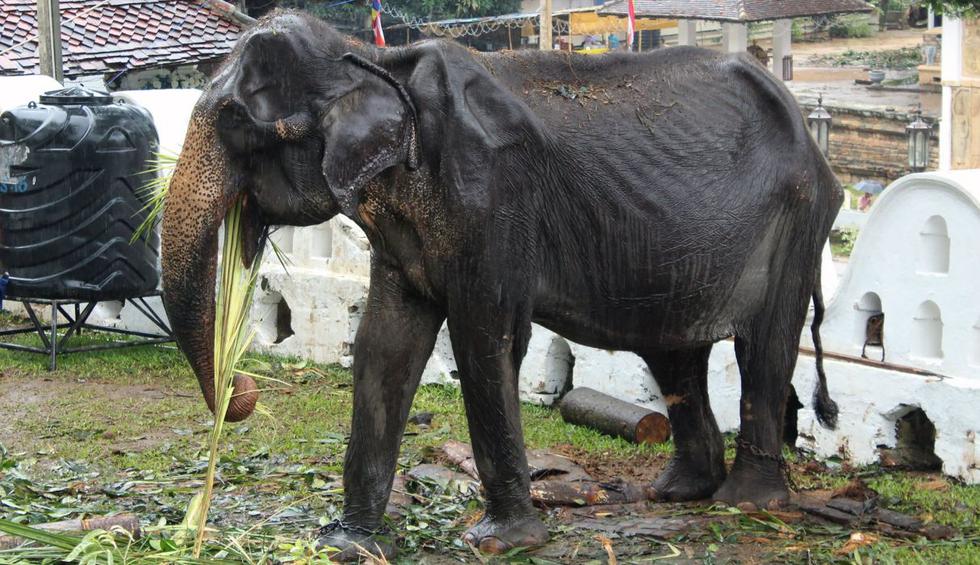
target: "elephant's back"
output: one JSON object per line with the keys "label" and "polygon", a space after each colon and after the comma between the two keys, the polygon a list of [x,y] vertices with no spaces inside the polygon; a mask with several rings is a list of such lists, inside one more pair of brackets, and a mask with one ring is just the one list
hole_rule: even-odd
{"label": "elephant's back", "polygon": [[754,172],[784,176],[788,164],[813,163],[817,160],[800,111],[791,94],[762,67],[746,57],[730,56],[700,48],[674,47],[641,54],[619,53],[594,56],[565,53],[522,52],[481,57],[491,74],[532,112],[544,138],[551,140],[554,150],[574,168],[577,163],[613,174],[625,175],[616,184],[641,190],[649,185],[651,169],[657,169],[656,178],[669,185],[686,187],[685,194],[709,199],[717,196],[715,185]]}

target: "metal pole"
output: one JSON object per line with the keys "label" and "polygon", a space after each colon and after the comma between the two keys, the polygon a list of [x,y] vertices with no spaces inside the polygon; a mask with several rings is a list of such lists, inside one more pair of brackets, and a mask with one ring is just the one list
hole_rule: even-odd
{"label": "metal pole", "polygon": [[59,82],[63,82],[62,47],[61,37],[59,0],[37,0],[38,50],[38,55],[40,67],[40,73],[51,77]]}
{"label": "metal pole", "polygon": [[51,354],[49,368],[52,371],[56,369],[57,341],[57,302],[53,301],[51,307],[51,337],[50,342]]}
{"label": "metal pole", "polygon": [[540,11],[540,21],[539,48],[542,50],[552,50],[553,46],[552,25],[552,0],[542,0]]}

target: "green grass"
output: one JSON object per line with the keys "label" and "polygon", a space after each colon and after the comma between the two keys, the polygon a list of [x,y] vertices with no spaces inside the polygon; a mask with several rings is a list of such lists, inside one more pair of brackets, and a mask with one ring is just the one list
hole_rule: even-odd
{"label": "green grass", "polygon": [[[7,454],[0,454],[0,517],[27,523],[43,522],[84,511],[95,514],[131,510],[151,525],[165,519],[168,529],[179,523],[204,474],[210,417],[190,369],[176,350],[155,347],[138,348],[64,356],[57,371],[47,373],[45,357],[0,350],[0,395],[11,403],[0,421],[0,433]],[[262,525],[243,538],[250,559],[313,555],[309,536],[318,523],[338,516],[342,503],[340,476],[350,422],[351,376],[344,368],[259,356],[271,375],[290,384],[262,397],[272,416],[253,415],[247,422],[226,425],[212,523],[221,531],[207,554],[214,558],[222,544],[273,515],[273,522]],[[806,488],[838,488],[857,475],[864,475],[888,507],[958,528],[964,537],[951,543],[883,538],[876,544],[858,549],[862,563],[980,563],[980,487],[967,487],[934,475],[882,471],[874,467],[845,470],[839,467],[823,473],[796,473],[796,481]],[[842,528],[806,522],[779,526],[736,513],[710,529],[670,541],[684,554],[706,563],[747,560],[804,562],[827,563],[856,563],[854,554],[838,554],[852,532]],[[395,524],[404,536],[402,562],[416,562],[419,552],[455,560],[473,561],[473,555],[455,541],[480,506],[479,500],[439,485],[428,485],[423,493],[431,500]],[[671,446],[638,446],[563,422],[553,409],[527,405],[522,407],[527,446],[539,449],[571,445],[586,457],[602,460],[622,460],[624,468],[644,458],[664,458]],[[418,391],[412,410],[435,414],[429,430],[409,425],[398,464],[404,469],[431,458],[432,450],[448,439],[468,440],[461,395],[455,387],[425,386]],[[549,518],[554,537],[560,544],[597,546],[591,534],[577,533]],[[643,551],[670,554],[669,548],[644,543]],[[161,543],[175,534],[167,530],[150,536]],[[745,550],[765,551],[765,558],[742,555]],[[748,541],[757,537],[770,540],[764,546]],[[627,541],[619,540],[616,551],[625,551]]]}

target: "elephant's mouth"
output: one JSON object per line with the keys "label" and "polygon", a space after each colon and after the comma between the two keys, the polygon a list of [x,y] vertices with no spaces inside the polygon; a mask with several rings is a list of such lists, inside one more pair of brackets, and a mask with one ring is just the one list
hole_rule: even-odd
{"label": "elephant's mouth", "polygon": [[228,149],[231,168],[240,174],[242,190],[253,197],[265,225],[312,225],[324,222],[336,215],[338,209],[327,187],[320,165],[323,159],[323,140],[314,130],[312,116],[306,112],[298,112],[290,116],[273,121],[264,121],[254,118],[239,103],[226,103],[218,118],[219,139]]}

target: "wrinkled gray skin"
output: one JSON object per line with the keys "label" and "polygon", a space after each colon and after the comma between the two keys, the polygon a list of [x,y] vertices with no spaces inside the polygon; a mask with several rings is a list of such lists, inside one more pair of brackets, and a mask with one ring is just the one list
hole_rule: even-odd
{"label": "wrinkled gray skin", "polygon": [[[316,225],[342,212],[359,224],[373,245],[370,294],[355,343],[353,420],[344,473],[344,526],[325,533],[320,541],[345,550],[338,558],[353,558],[352,543],[392,553],[383,536],[363,533],[380,526],[411,401],[441,324],[447,319],[478,468],[485,488],[486,516],[466,534],[467,541],[490,553],[543,543],[548,535],[529,499],[529,479],[519,415],[517,376],[534,321],[589,347],[634,351],[645,359],[667,399],[677,447],[673,460],[651,488],[660,500],[713,499],[764,506],[785,501],[789,495],[778,463],[757,453],[779,454],[788,389],[809,299],[815,293],[820,252],[842,199],[841,189],[809,136],[793,98],[766,71],[748,59],[689,48],[596,57],[534,52],[477,54],[451,42],[433,41],[385,51],[353,42],[318,21],[293,13],[277,13],[246,33],[197,106],[165,209],[163,258],[165,302],[180,345],[194,368],[210,406],[216,231],[232,198],[245,194],[250,261],[268,225]],[[724,468],[723,443],[709,405],[705,378],[711,344],[733,335],[742,379],[741,446],[731,471]],[[243,419],[255,403],[254,383],[241,377],[229,419]],[[818,390],[816,411],[831,423],[835,408],[824,387]],[[818,321],[823,306],[815,294]]]}

